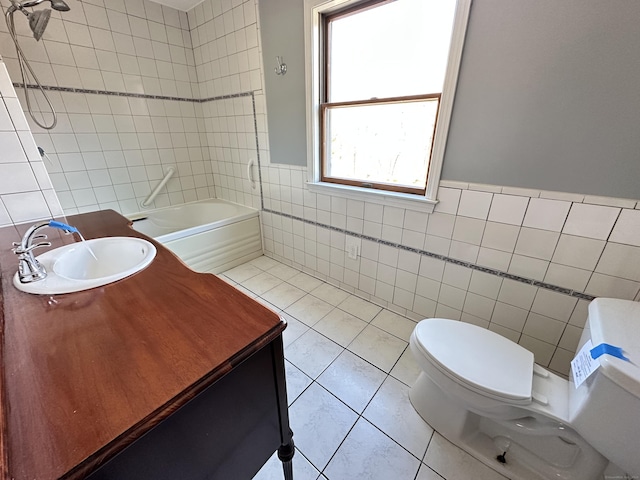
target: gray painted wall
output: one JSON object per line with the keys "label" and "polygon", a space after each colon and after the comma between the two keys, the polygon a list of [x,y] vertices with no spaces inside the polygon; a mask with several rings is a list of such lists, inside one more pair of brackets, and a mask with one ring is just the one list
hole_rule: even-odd
{"label": "gray painted wall", "polygon": [[632,198],[640,198],[640,27],[640,2],[629,0],[477,0],[473,3],[443,169],[443,179]]}
{"label": "gray painted wall", "polygon": [[[472,7],[443,169],[442,179],[619,197],[640,198],[640,28],[636,27],[640,14],[640,2],[630,0],[474,0]],[[306,165],[305,135],[303,11],[303,0],[260,0],[260,15],[265,66],[267,104],[272,162]],[[275,76],[275,55],[284,55],[290,71],[283,77]]]}
{"label": "gray painted wall", "polygon": [[[303,0],[259,0],[260,25],[264,66],[270,153],[271,163],[307,165],[306,139],[304,37],[303,8]],[[287,66],[287,74],[277,76],[274,71],[276,64],[275,56],[282,56]]]}

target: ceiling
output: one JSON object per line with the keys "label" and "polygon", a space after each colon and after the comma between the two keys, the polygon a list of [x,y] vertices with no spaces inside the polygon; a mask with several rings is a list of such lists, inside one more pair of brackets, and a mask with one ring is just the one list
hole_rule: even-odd
{"label": "ceiling", "polygon": [[195,6],[202,2],[204,0],[151,0],[151,1],[183,11],[187,11],[191,9]]}

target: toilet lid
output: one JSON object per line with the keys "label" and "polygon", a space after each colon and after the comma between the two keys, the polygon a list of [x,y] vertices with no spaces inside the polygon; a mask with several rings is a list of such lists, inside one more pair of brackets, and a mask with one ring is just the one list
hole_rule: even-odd
{"label": "toilet lid", "polygon": [[515,343],[487,329],[463,322],[453,320],[433,318],[419,322],[415,329],[415,339],[417,344],[434,365],[451,378],[481,393],[507,400],[525,400],[531,398],[534,357],[532,353]]}

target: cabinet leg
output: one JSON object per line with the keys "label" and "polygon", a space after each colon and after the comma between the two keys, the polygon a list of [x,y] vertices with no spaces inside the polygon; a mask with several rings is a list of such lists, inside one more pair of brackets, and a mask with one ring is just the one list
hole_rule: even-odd
{"label": "cabinet leg", "polygon": [[295,452],[295,448],[293,439],[291,438],[290,443],[280,446],[278,450],[278,457],[282,463],[283,467],[284,475],[284,480],[293,480],[293,467],[292,460],[294,456]]}

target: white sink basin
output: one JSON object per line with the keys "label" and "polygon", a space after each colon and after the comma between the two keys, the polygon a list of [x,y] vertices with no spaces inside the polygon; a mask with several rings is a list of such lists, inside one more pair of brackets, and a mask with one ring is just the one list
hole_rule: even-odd
{"label": "white sink basin", "polygon": [[71,244],[48,251],[37,257],[38,261],[44,266],[47,272],[47,277],[42,280],[24,284],[19,281],[18,272],[14,277],[14,286],[23,292],[38,294],[58,294],[75,292],[90,289],[108,284],[132,275],[148,266],[156,255],[156,247],[148,241],[134,237],[106,237]]}

